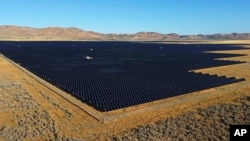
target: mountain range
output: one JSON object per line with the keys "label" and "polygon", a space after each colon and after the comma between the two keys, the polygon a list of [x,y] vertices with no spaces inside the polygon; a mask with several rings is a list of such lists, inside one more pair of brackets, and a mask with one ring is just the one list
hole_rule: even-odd
{"label": "mountain range", "polygon": [[201,34],[197,35],[180,35],[175,33],[167,34],[163,34],[155,32],[140,32],[133,34],[106,34],[90,31],[86,31],[78,28],[72,27],[67,28],[57,27],[37,28],[18,26],[6,25],[4,26],[0,26],[0,40],[79,40],[102,41],[110,40],[121,41],[159,41],[182,40],[225,40],[250,39],[250,33],[241,33],[221,34],[217,34],[205,35]]}

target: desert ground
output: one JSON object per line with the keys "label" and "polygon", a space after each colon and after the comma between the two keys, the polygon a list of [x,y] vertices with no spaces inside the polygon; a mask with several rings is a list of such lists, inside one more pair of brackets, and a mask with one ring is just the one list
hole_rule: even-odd
{"label": "desert ground", "polygon": [[227,51],[219,51],[217,52],[230,53],[249,54],[245,56],[230,58],[218,58],[218,59],[243,61],[247,62],[241,64],[195,70],[190,71],[222,75],[229,77],[245,78],[246,81],[200,91],[180,96],[157,101],[128,108],[104,113],[99,112],[90,107],[88,107],[76,99],[54,88],[45,82],[42,82],[14,64],[3,56],[0,56],[0,140],[5,140],[9,141],[16,140],[95,140],[185,140],[229,140],[229,124],[250,124],[250,49],[250,40],[243,41],[207,41],[202,43],[244,44],[247,50]]}

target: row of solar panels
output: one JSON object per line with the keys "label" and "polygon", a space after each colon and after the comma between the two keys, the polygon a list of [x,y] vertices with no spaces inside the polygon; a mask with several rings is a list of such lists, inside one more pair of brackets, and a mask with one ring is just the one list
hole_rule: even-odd
{"label": "row of solar panels", "polygon": [[[0,51],[8,57],[31,71],[37,75],[64,90],[68,92],[85,102],[102,111],[108,111],[135,105],[161,99],[219,86],[244,81],[244,79],[240,79],[221,77],[214,75],[189,73],[187,70],[199,68],[212,67],[242,63],[238,61],[219,61],[214,59],[218,58],[242,56],[237,54],[218,54],[204,53],[204,51],[219,50],[242,49],[238,47],[229,47],[225,45],[163,45],[148,43],[116,42],[17,42],[5,44],[1,42],[4,46],[0,45]],[[88,60],[83,56],[90,55],[95,59]]]}
{"label": "row of solar panels", "polygon": [[108,111],[144,103],[179,95],[192,92],[223,85],[237,82],[245,80],[243,79],[227,78],[223,76],[219,77],[215,75],[211,76],[208,74],[197,74],[193,73],[183,74],[181,75],[190,75],[185,78],[179,77],[175,82],[172,76],[164,81],[171,81],[167,84],[163,84],[158,82],[138,80],[137,78],[128,77],[127,75],[104,75],[97,71],[88,74],[90,75],[84,74],[83,70],[70,71],[66,73],[64,72],[51,73],[51,72],[45,69],[42,72],[42,69],[37,70],[36,71],[34,67],[31,71],[36,72],[37,75],[45,79],[53,84],[70,93],[87,103],[96,108],[103,111]]}

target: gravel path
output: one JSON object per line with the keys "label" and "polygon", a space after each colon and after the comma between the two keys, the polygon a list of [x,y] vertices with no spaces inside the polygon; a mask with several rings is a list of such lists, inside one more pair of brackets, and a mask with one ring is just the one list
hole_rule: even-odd
{"label": "gravel path", "polygon": [[130,129],[126,131],[124,136],[115,136],[111,137],[111,140],[120,140],[129,141],[133,140],[138,141],[150,140],[154,141],[169,140],[179,140],[177,141],[191,140],[189,141],[196,140],[198,141],[203,140],[229,140],[229,124],[246,124],[250,125],[250,95],[240,99],[235,100],[236,104],[235,105],[231,104],[223,104],[211,106],[204,109],[198,109],[197,111],[191,112],[178,116],[174,118],[169,118],[163,121],[162,121],[148,125],[141,126],[136,129]]}

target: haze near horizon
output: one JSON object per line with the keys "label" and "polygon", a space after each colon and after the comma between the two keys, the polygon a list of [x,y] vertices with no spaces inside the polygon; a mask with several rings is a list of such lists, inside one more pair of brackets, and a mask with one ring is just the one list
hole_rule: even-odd
{"label": "haze near horizon", "polygon": [[250,19],[248,17],[250,11],[249,7],[250,1],[242,0],[222,0],[218,1],[214,0],[207,1],[189,0],[181,0],[177,1],[165,0],[157,0],[151,1],[147,0],[143,1],[137,0],[122,0],[118,1],[114,0],[108,0],[104,1],[98,0],[76,0],[72,1],[62,0],[57,0],[51,1],[47,0],[39,1],[33,1],[25,0],[21,1],[15,0],[10,0],[8,1],[2,1],[2,6],[0,10],[0,17],[1,15],[0,25],[13,25],[34,27],[38,28],[55,26],[66,27],[76,27],[85,30],[106,33],[134,33],[143,31],[150,32],[157,32],[166,34],[171,33],[175,33],[184,35],[226,33],[231,33],[235,32],[240,33],[245,33],[249,32]]}

